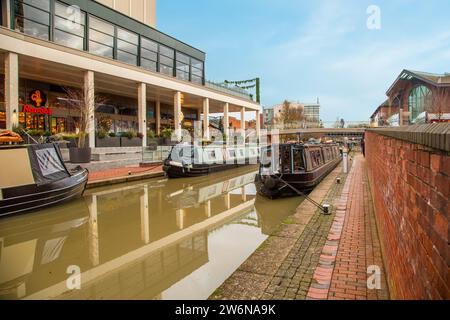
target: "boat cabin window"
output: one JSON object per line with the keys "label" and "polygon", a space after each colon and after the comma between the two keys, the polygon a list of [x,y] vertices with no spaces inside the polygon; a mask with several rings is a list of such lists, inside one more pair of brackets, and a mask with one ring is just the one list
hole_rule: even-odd
{"label": "boat cabin window", "polygon": [[216,159],[216,154],[215,150],[210,150],[212,151],[208,151],[208,157],[211,159]]}
{"label": "boat cabin window", "polygon": [[236,153],[234,149],[230,149],[229,152],[229,156],[233,158],[236,157]]}
{"label": "boat cabin window", "polygon": [[281,146],[280,149],[281,149],[280,152],[281,153],[280,162],[281,172],[284,173],[290,173],[292,169],[291,154],[291,146]]}
{"label": "boat cabin window", "polygon": [[294,165],[294,172],[303,171],[305,171],[305,165],[303,157],[303,150],[299,148],[295,148],[293,149]]}
{"label": "boat cabin window", "polygon": [[318,150],[312,150],[310,151],[311,159],[312,164],[313,168],[316,168],[322,165],[323,163],[323,161],[320,149]]}

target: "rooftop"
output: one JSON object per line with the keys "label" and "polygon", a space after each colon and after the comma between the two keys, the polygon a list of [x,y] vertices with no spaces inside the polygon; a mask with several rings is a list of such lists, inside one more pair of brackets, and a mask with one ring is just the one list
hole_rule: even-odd
{"label": "rooftop", "polygon": [[386,94],[390,96],[395,87],[400,83],[414,79],[417,79],[436,87],[445,87],[450,86],[450,73],[446,73],[440,74],[424,72],[420,71],[416,71],[404,69],[399,76],[391,86],[388,90]]}

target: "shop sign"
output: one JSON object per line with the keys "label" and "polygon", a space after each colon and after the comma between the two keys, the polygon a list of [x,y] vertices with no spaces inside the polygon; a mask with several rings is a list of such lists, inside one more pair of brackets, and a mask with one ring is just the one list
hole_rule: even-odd
{"label": "shop sign", "polygon": [[30,91],[29,98],[30,100],[35,107],[40,108],[45,106],[47,101],[47,98],[44,92],[38,89],[37,89]]}
{"label": "shop sign", "polygon": [[32,113],[46,115],[52,115],[52,109],[50,108],[36,108],[30,105],[26,105],[26,103],[23,107],[23,112],[26,113]]}

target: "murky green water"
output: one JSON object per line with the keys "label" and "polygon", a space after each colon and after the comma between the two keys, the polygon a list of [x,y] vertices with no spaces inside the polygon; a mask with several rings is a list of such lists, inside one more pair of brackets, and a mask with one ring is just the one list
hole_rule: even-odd
{"label": "murky green water", "polygon": [[0,299],[205,299],[248,258],[274,228],[299,205],[302,199],[298,198],[271,201],[258,197],[253,183],[256,170],[254,166],[193,179],[170,180],[164,179],[91,190],[81,199],[43,211],[0,220]]}

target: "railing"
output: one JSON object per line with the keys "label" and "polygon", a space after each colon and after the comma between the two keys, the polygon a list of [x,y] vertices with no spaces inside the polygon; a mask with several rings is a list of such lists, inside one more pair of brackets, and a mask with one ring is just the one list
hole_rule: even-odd
{"label": "railing", "polygon": [[205,81],[205,86],[209,88],[236,96],[245,99],[254,101],[253,100],[253,96],[243,89],[241,89],[237,87],[229,87],[224,84],[220,83],[216,83],[211,81]]}

